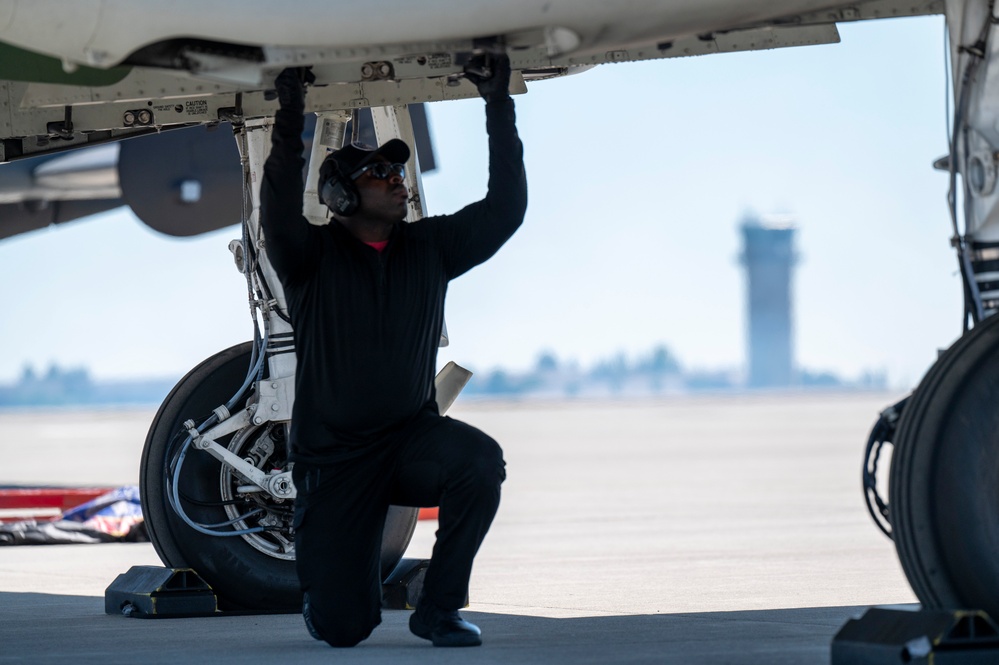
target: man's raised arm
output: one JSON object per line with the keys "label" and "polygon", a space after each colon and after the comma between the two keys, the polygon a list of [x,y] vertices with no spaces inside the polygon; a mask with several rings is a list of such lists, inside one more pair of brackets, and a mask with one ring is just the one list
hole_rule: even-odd
{"label": "man's raised arm", "polygon": [[304,167],[302,133],[304,126],[305,69],[286,69],[274,80],[281,108],[275,114],[271,151],[265,163],[261,192],[261,224],[264,230],[268,255],[282,281],[294,280],[311,267],[315,259],[316,244],[309,241],[313,228],[303,216],[303,171]]}
{"label": "man's raised arm", "polygon": [[477,87],[486,104],[486,123],[489,145],[489,174],[488,189],[485,198],[441,220],[449,253],[449,277],[454,278],[491,257],[513,234],[522,223],[527,207],[527,183],[523,160],[523,147],[516,129],[514,103],[509,93],[511,70],[509,56],[501,55],[491,59],[491,65],[488,77],[478,72],[474,66],[466,67],[466,75]]}

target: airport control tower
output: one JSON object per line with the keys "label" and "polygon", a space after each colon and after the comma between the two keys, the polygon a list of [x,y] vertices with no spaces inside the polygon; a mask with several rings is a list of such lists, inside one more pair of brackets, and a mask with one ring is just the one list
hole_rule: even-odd
{"label": "airport control tower", "polygon": [[792,270],[796,260],[794,245],[795,228],[788,219],[761,221],[754,218],[747,218],[741,226],[744,248],[740,259],[746,270],[747,280],[748,348],[749,369],[748,388],[770,388],[789,387],[794,381],[794,360],[792,314]]}

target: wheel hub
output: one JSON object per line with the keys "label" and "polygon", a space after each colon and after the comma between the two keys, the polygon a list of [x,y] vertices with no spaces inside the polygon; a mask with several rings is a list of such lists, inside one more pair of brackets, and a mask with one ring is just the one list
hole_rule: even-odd
{"label": "wheel hub", "polygon": [[237,432],[228,445],[229,450],[276,480],[268,484],[270,491],[263,491],[227,465],[221,465],[220,488],[226,514],[233,522],[233,529],[266,528],[263,532],[241,535],[243,539],[256,550],[277,559],[294,560],[293,501],[287,497],[292,494],[293,486],[287,472],[291,469],[287,459],[287,422],[252,425]]}

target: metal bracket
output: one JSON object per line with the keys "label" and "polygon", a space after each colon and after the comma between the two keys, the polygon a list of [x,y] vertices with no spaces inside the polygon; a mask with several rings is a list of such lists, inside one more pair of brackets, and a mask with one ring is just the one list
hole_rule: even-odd
{"label": "metal bracket", "polygon": [[260,381],[257,387],[257,408],[252,420],[253,424],[259,425],[267,421],[286,421],[291,419],[291,408],[294,402],[295,393],[294,382],[295,376],[288,376],[283,378]]}
{"label": "metal bracket", "polygon": [[[200,435],[194,427],[193,422],[189,421],[188,431],[193,438],[194,447],[207,453],[229,467],[261,490],[270,493],[275,499],[294,499],[297,493],[291,480],[290,471],[277,474],[267,474],[217,443],[217,439],[249,426],[251,422],[258,424],[253,412],[258,409],[256,404],[250,406]],[[282,385],[285,381],[277,380],[271,383]],[[289,407],[283,407],[286,411]],[[266,419],[260,419],[261,423]]]}

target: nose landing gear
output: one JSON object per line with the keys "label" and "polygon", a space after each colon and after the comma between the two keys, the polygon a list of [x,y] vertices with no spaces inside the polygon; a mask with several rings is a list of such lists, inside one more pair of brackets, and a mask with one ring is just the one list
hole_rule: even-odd
{"label": "nose landing gear", "polygon": [[[163,562],[170,569],[194,568],[215,592],[222,609],[299,611],[301,607],[301,594],[295,568],[291,501],[283,501],[261,491],[252,491],[237,474],[210,455],[199,453],[188,454],[177,479],[179,499],[186,514],[197,523],[234,530],[232,538],[207,535],[191,528],[171,507],[169,496],[177,456],[185,437],[183,423],[190,418],[202,418],[237,392],[250,366],[251,343],[245,343],[225,350],[205,360],[180,381],[161,406],[148,433],[140,469],[142,506],[151,541]],[[283,468],[287,455],[283,438],[284,423],[273,423],[263,426],[250,425],[234,433],[224,444],[232,451],[266,472]],[[415,529],[418,508],[391,507],[383,533],[381,571],[385,580],[402,558]]]}

